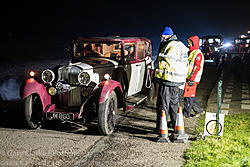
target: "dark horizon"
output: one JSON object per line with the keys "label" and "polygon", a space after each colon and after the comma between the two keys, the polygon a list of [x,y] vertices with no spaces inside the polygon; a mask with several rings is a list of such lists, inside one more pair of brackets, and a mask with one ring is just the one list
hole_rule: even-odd
{"label": "dark horizon", "polygon": [[231,40],[236,37],[247,32],[250,28],[249,16],[250,16],[247,5],[240,1],[238,3],[228,2],[218,4],[216,1],[202,2],[192,2],[188,3],[178,2],[156,1],[152,2],[138,1],[134,2],[129,0],[118,4],[117,1],[90,1],[84,2],[79,0],[72,2],[61,1],[53,2],[18,2],[15,4],[8,4],[3,12],[4,19],[4,31],[1,31],[2,36],[1,45],[5,53],[15,52],[16,55],[21,54],[23,50],[28,53],[33,58],[38,51],[41,55],[46,54],[53,55],[64,54],[64,48],[70,45],[71,41],[77,37],[118,35],[121,36],[143,36],[151,39],[153,48],[153,54],[155,55],[157,51],[160,38],[160,30],[167,25],[171,26],[178,38],[185,43],[187,38],[192,35],[197,35],[200,37],[206,35],[222,35],[226,41]]}

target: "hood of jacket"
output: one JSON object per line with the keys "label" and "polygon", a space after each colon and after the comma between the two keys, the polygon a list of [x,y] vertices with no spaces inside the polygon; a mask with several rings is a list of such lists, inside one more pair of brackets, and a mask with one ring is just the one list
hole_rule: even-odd
{"label": "hood of jacket", "polygon": [[192,52],[194,50],[199,49],[199,37],[197,36],[192,36],[188,38],[192,41],[193,45],[194,46],[189,46],[190,48],[190,52]]}

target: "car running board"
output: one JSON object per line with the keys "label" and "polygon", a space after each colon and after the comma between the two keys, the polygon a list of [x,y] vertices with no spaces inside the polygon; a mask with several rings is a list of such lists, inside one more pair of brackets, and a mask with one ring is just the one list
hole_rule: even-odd
{"label": "car running board", "polygon": [[147,97],[146,95],[139,94],[135,94],[137,95],[134,95],[127,97],[126,101],[127,107],[126,106],[126,111],[131,110],[133,110],[135,106],[136,106],[142,103]]}

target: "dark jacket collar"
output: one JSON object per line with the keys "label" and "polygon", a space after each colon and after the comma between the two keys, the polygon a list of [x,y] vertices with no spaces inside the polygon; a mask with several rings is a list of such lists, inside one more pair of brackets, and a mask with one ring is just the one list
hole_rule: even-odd
{"label": "dark jacket collar", "polygon": [[178,40],[177,36],[175,35],[172,36],[166,40],[164,39],[161,40],[161,42],[169,42],[174,40]]}

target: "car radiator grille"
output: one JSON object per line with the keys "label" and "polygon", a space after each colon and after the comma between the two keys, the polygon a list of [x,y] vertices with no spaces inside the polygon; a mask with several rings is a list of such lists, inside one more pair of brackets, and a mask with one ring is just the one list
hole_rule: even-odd
{"label": "car radiator grille", "polygon": [[76,67],[73,66],[69,67],[59,68],[59,80],[65,81],[66,83],[70,85],[70,91],[59,94],[58,95],[58,101],[59,105],[64,107],[71,106],[80,106],[81,104],[81,88],[79,85],[78,79],[78,75],[80,71],[80,69]]}

